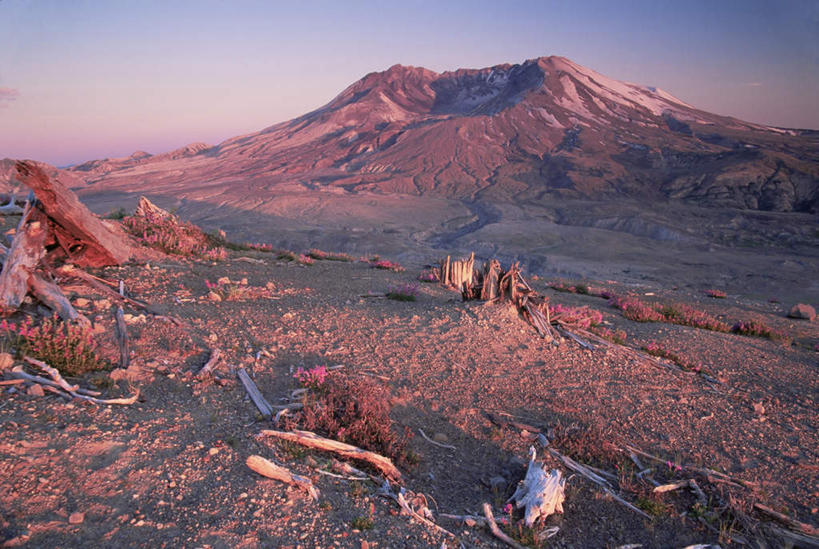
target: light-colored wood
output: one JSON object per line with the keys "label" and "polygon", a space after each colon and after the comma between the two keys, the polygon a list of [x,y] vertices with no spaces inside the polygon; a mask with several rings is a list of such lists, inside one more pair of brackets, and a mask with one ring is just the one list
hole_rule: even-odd
{"label": "light-colored wood", "polygon": [[51,230],[66,253],[77,265],[97,267],[125,263],[133,256],[132,246],[123,232],[117,232],[102,223],[100,219],[78,200],[75,194],[56,179],[52,179],[38,166],[32,162],[20,161],[15,164],[18,180],[33,190],[43,210],[51,221]]}
{"label": "light-colored wood", "polygon": [[260,475],[292,485],[304,490],[316,501],[319,496],[319,492],[310,479],[293,473],[287,469],[272,462],[258,455],[251,455],[246,460],[246,465],[252,470]]}
{"label": "light-colored wood", "polygon": [[686,480],[673,483],[665,484],[655,487],[653,490],[654,493],[663,493],[673,491],[685,487],[689,487],[689,482],[690,481]]}
{"label": "light-colored wood", "polygon": [[256,385],[249,376],[244,368],[238,368],[236,373],[246,390],[251,399],[259,410],[262,415],[267,419],[271,419],[273,416],[273,408],[269,402],[263,396]]}
{"label": "light-colored wood", "polygon": [[205,364],[199,371],[196,375],[197,378],[201,379],[208,375],[219,361],[221,356],[221,350],[215,347],[212,351],[210,356],[208,360]]}
{"label": "light-colored wood", "polygon": [[490,504],[485,502],[483,505],[483,510],[485,518],[485,523],[489,528],[491,532],[494,536],[508,545],[516,549],[526,549],[525,547],[514,540],[500,530],[496,523]]}
{"label": "light-colored wood", "polygon": [[38,300],[58,314],[60,318],[66,321],[75,321],[86,325],[90,324],[89,320],[83,315],[77,312],[71,303],[59,287],[55,284],[46,280],[35,272],[31,272],[27,280],[28,286],[31,292]]}
{"label": "light-colored wood", "polygon": [[552,455],[560,460],[570,469],[576,472],[595,483],[609,495],[619,503],[630,509],[641,516],[647,519],[652,519],[649,515],[643,511],[614,493],[610,485],[606,480],[575,461],[552,448],[548,449]]}
{"label": "light-colored wood", "polygon": [[376,468],[393,481],[400,481],[402,477],[401,473],[389,458],[376,453],[361,449],[355,446],[323,437],[312,432],[299,430],[291,431],[262,430],[259,436],[268,436],[296,443],[307,447],[331,452],[348,459],[352,459],[368,463]]}
{"label": "light-colored wood", "polygon": [[45,244],[47,233],[44,216],[37,210],[27,205],[26,210],[21,219],[14,238],[4,261],[0,277],[0,309],[8,312],[17,310],[22,303],[28,291],[28,279],[30,274],[36,267],[45,253]]}
{"label": "light-colored wood", "polygon": [[108,399],[101,399],[88,395],[91,391],[81,389],[65,393],[59,392],[59,385],[54,381],[26,373],[19,367],[12,370],[11,375],[15,377],[23,379],[36,383],[49,386],[55,389],[57,393],[68,398],[75,398],[89,401],[96,404],[107,404],[130,405],[136,402],[140,393],[138,389],[132,397]]}
{"label": "light-colored wood", "polygon": [[429,438],[421,428],[419,428],[419,432],[424,439],[428,442],[436,446],[452,450],[457,450],[456,446],[440,443]]}
{"label": "light-colored wood", "polygon": [[455,537],[455,535],[413,510],[406,500],[403,493],[403,489],[399,489],[397,493],[393,493],[388,480],[384,480],[382,485],[378,492],[379,496],[387,497],[396,501],[404,512],[423,524],[438,532],[446,535],[450,537]]}
{"label": "light-colored wood", "polygon": [[[53,380],[30,374],[24,371],[22,366],[16,365],[9,373],[11,376],[22,380],[49,386],[56,388],[59,388],[59,384]],[[89,396],[100,396],[102,392],[80,388],[75,391],[79,394]]]}
{"label": "light-colored wood", "polygon": [[48,374],[60,388],[70,393],[75,392],[79,389],[79,385],[70,385],[62,376],[57,369],[50,366],[44,362],[24,355],[23,360],[27,363],[39,368]]}
{"label": "light-colored wood", "polygon": [[122,306],[117,306],[115,310],[116,331],[118,344],[120,352],[120,368],[127,369],[129,364],[129,347],[127,326],[124,317],[124,312]]}
{"label": "light-colored wood", "polygon": [[107,296],[140,309],[145,309],[147,304],[137,300],[124,296],[109,286],[117,287],[117,284],[94,276],[80,269],[73,265],[67,264],[60,267],[56,271],[58,275],[79,278],[95,289]]}
{"label": "light-colored wood", "polygon": [[535,450],[532,446],[530,450],[530,459],[525,476],[508,502],[515,502],[517,508],[525,508],[525,515],[524,520],[527,527],[532,527],[538,518],[548,516],[555,513],[563,513],[562,503],[565,499],[565,480],[557,469],[547,474],[541,464],[537,463]]}
{"label": "light-colored wood", "polygon": [[803,523],[760,503],[755,503],[754,507],[758,510],[780,521],[785,524],[790,528],[809,536],[815,536],[819,535],[819,529],[809,524]]}

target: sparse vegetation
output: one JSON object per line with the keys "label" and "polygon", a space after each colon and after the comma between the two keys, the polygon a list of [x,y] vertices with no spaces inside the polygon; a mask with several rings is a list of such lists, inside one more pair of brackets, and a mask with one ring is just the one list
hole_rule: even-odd
{"label": "sparse vegetation", "polygon": [[607,340],[620,345],[625,345],[627,337],[626,331],[620,330],[613,330],[608,328],[596,326],[591,326],[590,331]]}
{"label": "sparse vegetation", "polygon": [[169,254],[190,257],[197,257],[212,260],[224,260],[228,255],[223,247],[213,245],[213,238],[207,235],[198,227],[192,224],[181,220],[174,215],[168,213],[167,217],[134,215],[124,217],[121,224],[144,244]]}
{"label": "sparse vegetation", "polygon": [[408,283],[395,285],[390,286],[386,294],[386,298],[398,301],[416,301],[418,293],[418,287]]}
{"label": "sparse vegetation", "polygon": [[774,341],[778,341],[787,343],[791,340],[786,334],[774,329],[759,321],[752,320],[750,321],[740,321],[734,324],[731,328],[731,332],[739,335],[761,337]]}
{"label": "sparse vegetation", "polygon": [[422,282],[433,283],[440,281],[440,269],[433,267],[423,270],[419,275],[418,280]]}
{"label": "sparse vegetation", "polygon": [[349,376],[338,373],[328,374],[320,368],[297,372],[296,376],[300,383],[311,389],[303,399],[304,409],[295,419],[302,428],[321,433],[334,439],[377,452],[402,462],[406,461],[406,446],[411,434],[407,429],[400,435],[393,428],[393,423],[389,416],[390,409],[387,394],[383,387],[369,379]]}
{"label": "sparse vegetation", "polygon": [[573,307],[557,304],[549,307],[550,318],[554,320],[558,319],[565,323],[573,325],[583,329],[589,329],[590,327],[599,325],[602,321],[602,313],[596,310],[585,307]]}
{"label": "sparse vegetation", "polygon": [[719,299],[724,299],[726,298],[726,294],[724,291],[716,289],[710,289],[706,291],[706,295],[709,297]]}
{"label": "sparse vegetation", "polygon": [[645,352],[651,355],[669,360],[685,370],[698,373],[702,371],[702,367],[696,364],[690,362],[674,352],[668,350],[655,342],[650,342],[645,345],[642,348]]}
{"label": "sparse vegetation", "polygon": [[317,249],[311,249],[305,254],[313,259],[320,260],[337,261],[348,262],[352,262],[356,259],[348,254],[342,253],[337,253],[327,252]]}
{"label": "sparse vegetation", "polygon": [[27,355],[47,363],[67,376],[76,376],[91,371],[110,369],[109,363],[99,357],[96,352],[97,346],[88,327],[63,322],[56,316],[44,319],[40,325],[34,327],[28,317],[18,323],[0,322],[0,328],[20,355]]}
{"label": "sparse vegetation", "polygon": [[126,210],[122,207],[112,210],[104,215],[102,218],[112,220],[122,220],[128,215]]}
{"label": "sparse vegetation", "polygon": [[370,263],[373,268],[393,271],[396,272],[401,272],[405,270],[404,267],[397,263],[392,261],[379,259],[379,260]]}

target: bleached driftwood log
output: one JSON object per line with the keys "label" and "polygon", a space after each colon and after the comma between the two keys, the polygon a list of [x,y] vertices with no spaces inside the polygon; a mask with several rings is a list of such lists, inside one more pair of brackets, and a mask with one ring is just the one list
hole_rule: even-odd
{"label": "bleached driftwood log", "polygon": [[[59,390],[66,381],[60,377],[61,381],[54,381],[27,373],[22,368],[22,366],[15,366],[10,373],[14,377],[42,385],[46,388],[50,388],[56,393],[69,399],[74,398],[85,400],[98,404],[109,404],[130,405],[137,401],[140,393],[138,389],[132,397],[108,399],[100,399],[88,395],[91,394],[99,395],[99,392],[80,389],[63,392]],[[35,365],[38,363],[45,364],[25,356],[25,361]]]}
{"label": "bleached driftwood log", "polygon": [[29,275],[36,267],[45,253],[45,243],[47,232],[43,215],[28,205],[21,219],[14,238],[5,258],[0,276],[0,308],[7,310],[17,310],[28,292],[28,281]]}
{"label": "bleached driftwood log", "polygon": [[259,410],[262,415],[267,419],[271,419],[273,415],[273,407],[264,397],[261,393],[258,388],[249,376],[244,368],[239,368],[236,373],[246,390],[251,399]]}
{"label": "bleached driftwood log", "polygon": [[621,504],[647,519],[652,519],[649,515],[624,499],[616,494],[614,492],[608,481],[590,470],[586,467],[578,463],[569,457],[564,455],[552,448],[548,449],[552,455],[564,463],[570,469],[590,480],[599,486],[605,492],[616,501]]}
{"label": "bleached driftwood log", "polygon": [[57,313],[59,317],[66,321],[75,321],[86,325],[90,324],[89,320],[83,315],[78,313],[59,287],[55,284],[46,280],[37,273],[31,272],[27,280],[28,287],[32,294],[42,303]]}
{"label": "bleached driftwood log", "polygon": [[221,356],[221,352],[219,348],[214,348],[208,360],[205,364],[199,371],[196,375],[197,379],[202,379],[211,372],[215,365],[218,363]]}
{"label": "bleached driftwood log", "polygon": [[438,532],[446,535],[450,537],[456,537],[453,533],[443,528],[432,521],[413,510],[405,498],[403,488],[399,488],[397,493],[393,493],[390,484],[388,480],[385,480],[377,493],[383,497],[387,497],[396,501],[404,512],[423,524]]}
{"label": "bleached driftwood log", "polygon": [[293,473],[287,469],[272,462],[258,455],[250,455],[246,461],[246,465],[255,472],[265,477],[280,481],[290,485],[296,486],[304,490],[316,501],[319,496],[319,492],[310,479]]}
{"label": "bleached driftwood log", "polygon": [[489,528],[493,535],[508,545],[516,549],[527,549],[523,546],[504,533],[497,525],[489,503],[483,503],[483,510],[485,518],[485,523]]}
{"label": "bleached driftwood log", "polygon": [[23,209],[15,203],[15,199],[14,195],[11,195],[7,204],[0,206],[0,215],[14,215],[23,213]]}
{"label": "bleached driftwood log", "polygon": [[72,261],[81,266],[92,266],[97,267],[125,263],[134,253],[132,247],[124,233],[108,227],[84,205],[78,199],[75,194],[56,179],[51,178],[38,166],[32,162],[21,161],[16,163],[17,179],[34,191],[42,209],[50,220],[50,228],[61,247]]}
{"label": "bleached driftwood log", "polygon": [[291,431],[262,430],[259,436],[270,436],[302,445],[307,447],[331,452],[348,459],[352,459],[366,462],[375,467],[391,480],[400,481],[402,477],[401,473],[389,458],[373,452],[367,451],[352,445],[322,437],[312,432],[299,430]]}
{"label": "bleached driftwood log", "polygon": [[525,524],[530,528],[539,517],[547,517],[555,512],[563,514],[562,504],[565,499],[565,481],[560,472],[556,469],[547,474],[541,465],[536,460],[536,452],[534,447],[530,447],[530,459],[525,476],[508,502],[515,502],[517,508],[525,507]]}

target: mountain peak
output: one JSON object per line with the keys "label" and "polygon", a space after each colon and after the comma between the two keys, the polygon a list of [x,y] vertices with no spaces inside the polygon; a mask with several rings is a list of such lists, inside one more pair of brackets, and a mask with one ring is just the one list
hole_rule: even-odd
{"label": "mountain peak", "polygon": [[77,167],[88,179],[117,185],[140,184],[154,170],[165,185],[183,181],[252,180],[299,182],[309,186],[321,181],[349,192],[368,191],[437,195],[469,201],[488,194],[499,199],[546,200],[550,196],[585,198],[619,194],[642,200],[664,198],[686,199],[704,204],[768,210],[812,210],[819,204],[819,162],[815,139],[701,111],[660,89],[613,79],[561,56],[543,56],[519,63],[437,73],[425,68],[396,64],[385,70],[367,74],[319,109],[253,134],[233,138],[211,149],[201,143],[149,158],[123,162],[91,163]]}

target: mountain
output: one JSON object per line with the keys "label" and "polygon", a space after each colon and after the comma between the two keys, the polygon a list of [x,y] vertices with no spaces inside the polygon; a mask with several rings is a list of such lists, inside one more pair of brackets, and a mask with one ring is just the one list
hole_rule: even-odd
{"label": "mountain", "polygon": [[198,199],[212,194],[216,184],[227,189],[219,198],[220,204],[244,203],[250,191],[263,202],[265,190],[283,184],[348,193],[396,193],[468,201],[546,203],[559,199],[594,199],[679,200],[697,205],[773,211],[819,212],[819,132],[768,127],[702,111],[659,89],[614,80],[562,57],[542,57],[519,64],[437,73],[426,69],[396,65],[383,72],[370,73],[321,108],[300,117],[214,146],[195,144],[161,156],[139,153],[127,158],[87,162],[70,170],[88,183],[84,194],[106,191],[169,193]]}

